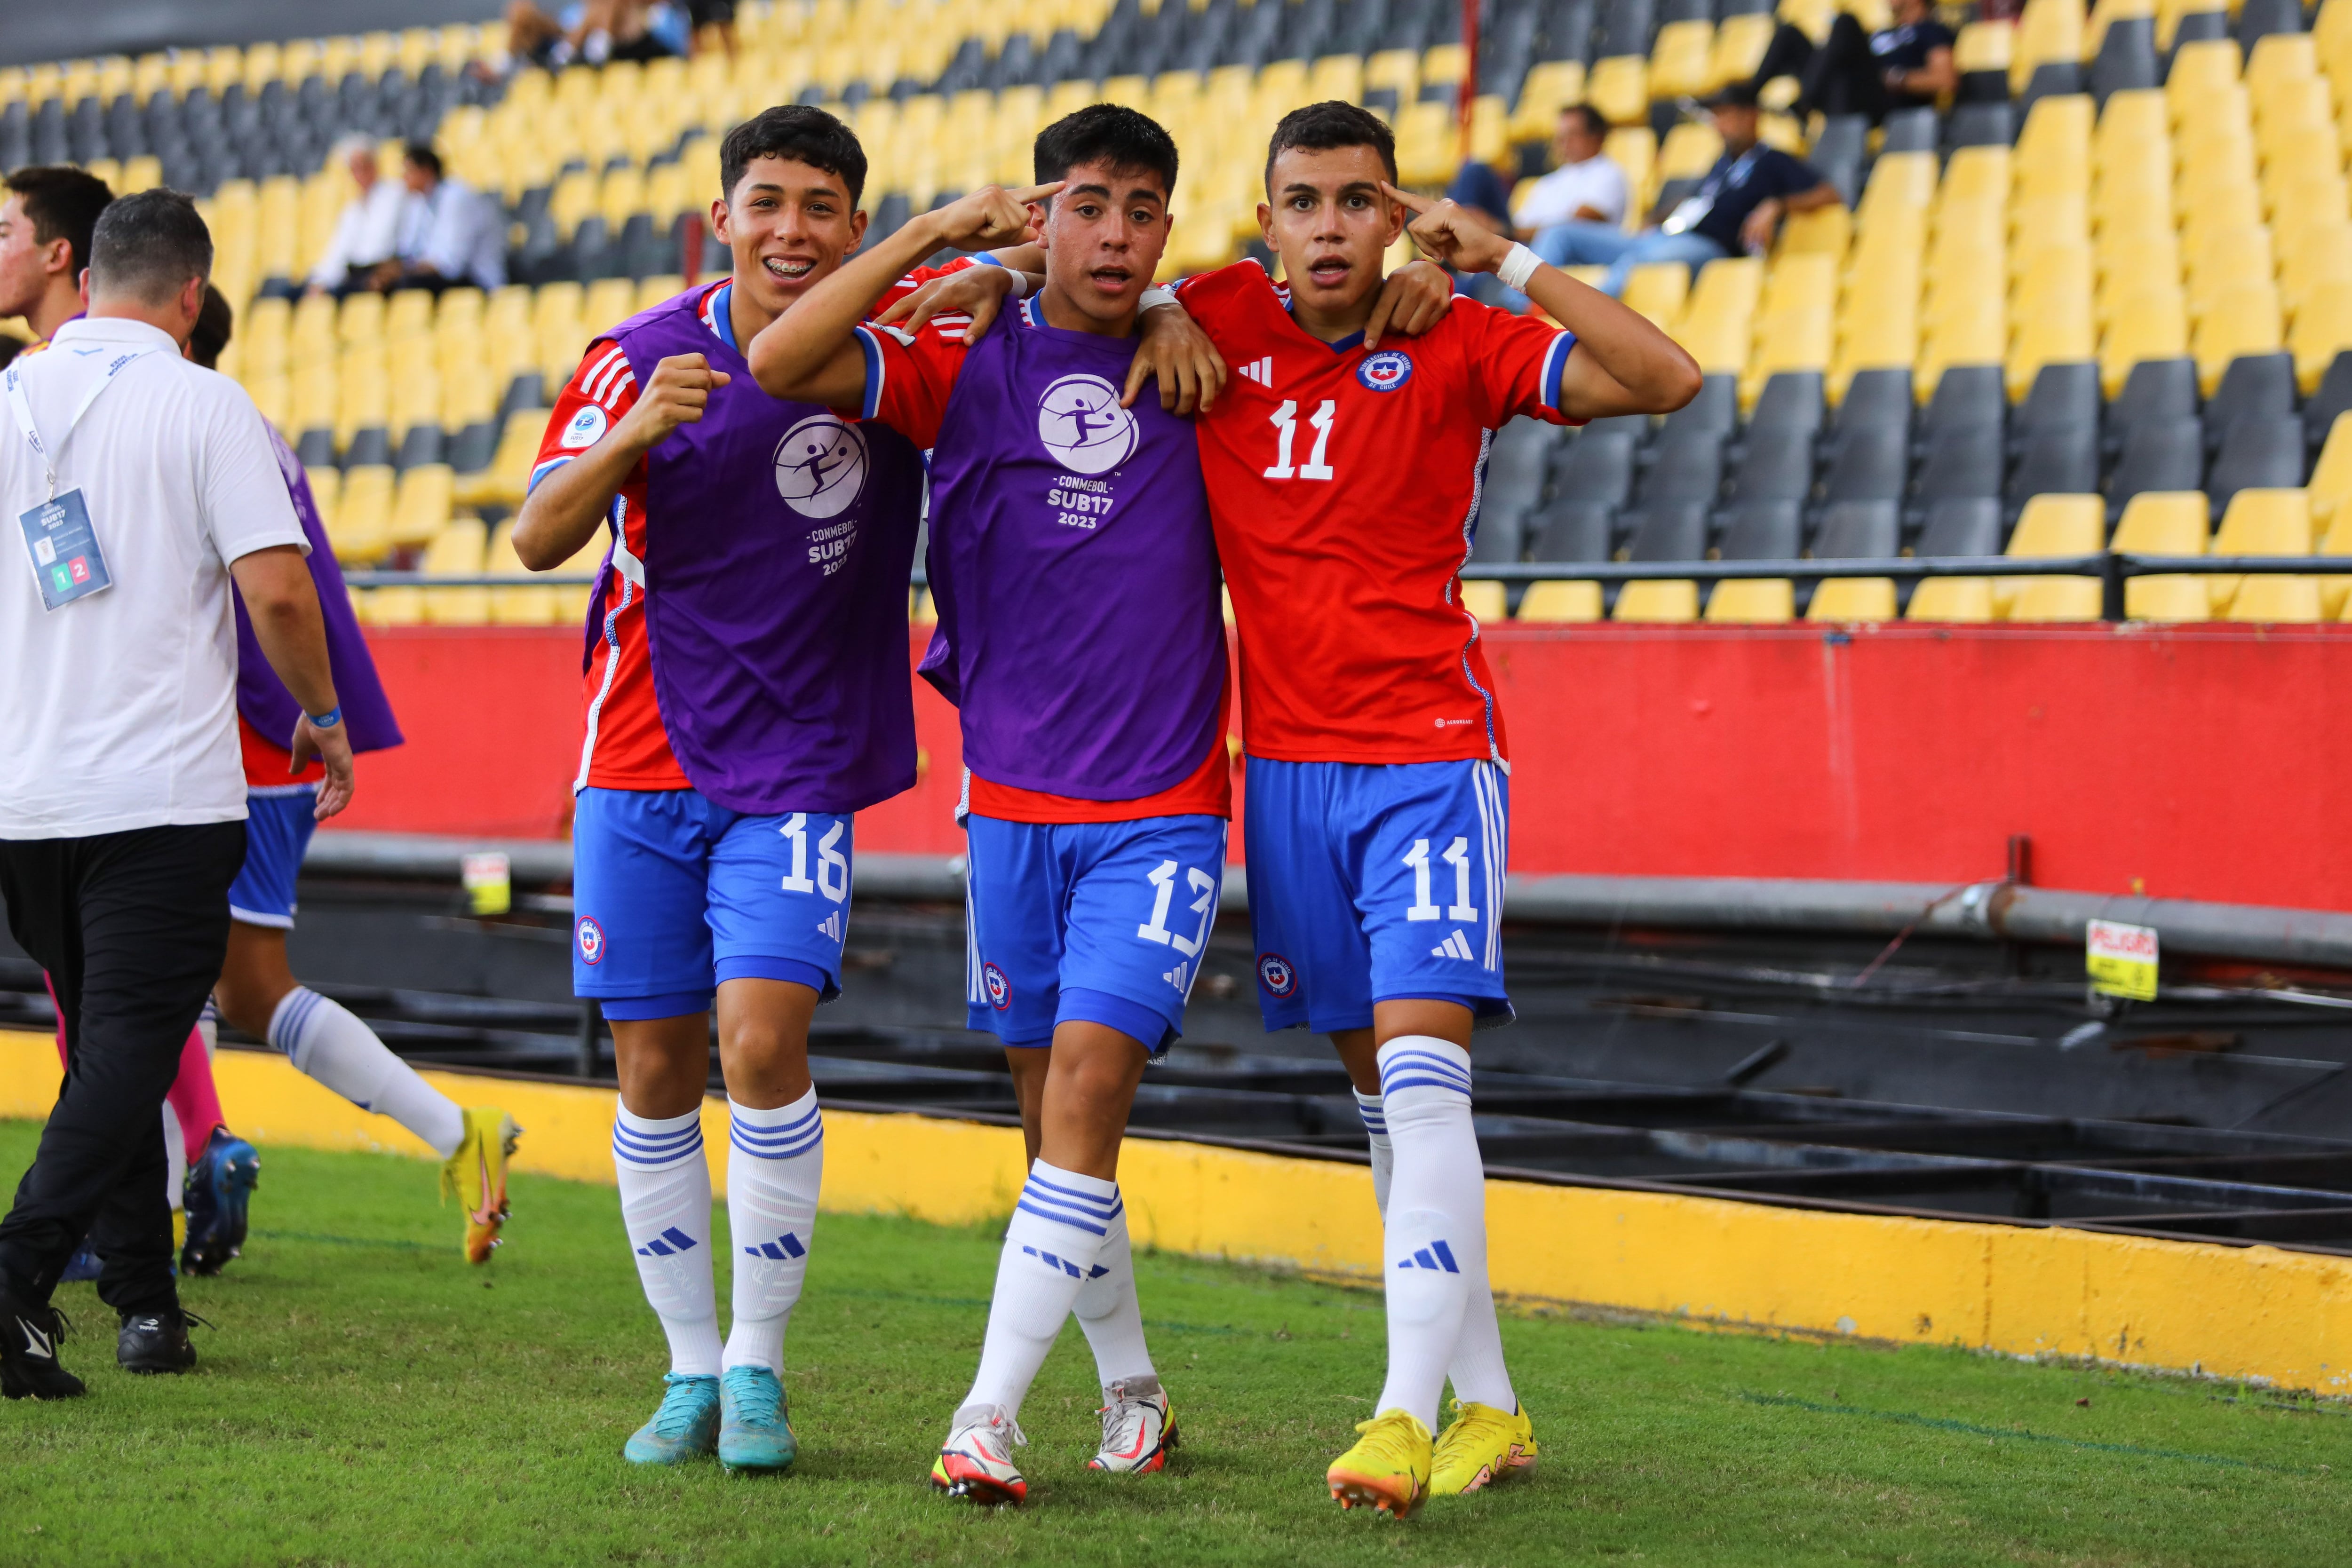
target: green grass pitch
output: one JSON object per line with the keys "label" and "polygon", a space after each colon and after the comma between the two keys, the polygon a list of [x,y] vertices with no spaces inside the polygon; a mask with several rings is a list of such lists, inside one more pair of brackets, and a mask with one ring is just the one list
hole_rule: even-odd
{"label": "green grass pitch", "polygon": [[[2319,1564],[2352,1559],[2352,1409],[2207,1382],[2119,1375],[1934,1351],[1780,1340],[1560,1317],[1507,1317],[1504,1336],[1546,1455],[1535,1472],[1478,1496],[1440,1500],[1402,1523],[1330,1504],[1319,1476],[1379,1391],[1383,1327],[1377,1295],[1168,1256],[1138,1260],[1146,1319],[1185,1437],[1168,1474],[1131,1479],[1089,1475],[1096,1393],[1082,1335],[1067,1328],[1024,1410],[1031,1503],[997,1513],[933,1497],[924,1480],[933,1447],[974,1365],[997,1249],[989,1234],[882,1218],[824,1218],[786,1369],[803,1458],[787,1478],[728,1478],[712,1464],[651,1473],[623,1465],[618,1446],[655,1404],[666,1357],[625,1251],[612,1189],[525,1176],[514,1182],[510,1242],[487,1270],[466,1267],[431,1165],[391,1157],[268,1149],[247,1252],[219,1279],[188,1282],[203,1364],[186,1378],[130,1378],[111,1364],[113,1321],[86,1284],[59,1293],[78,1329],[65,1361],[92,1385],[85,1401],[0,1406],[0,1564],[591,1563],[1521,1564],[1640,1561],[1673,1564]],[[17,1171],[31,1158],[35,1127],[0,1122],[0,1166]]]}

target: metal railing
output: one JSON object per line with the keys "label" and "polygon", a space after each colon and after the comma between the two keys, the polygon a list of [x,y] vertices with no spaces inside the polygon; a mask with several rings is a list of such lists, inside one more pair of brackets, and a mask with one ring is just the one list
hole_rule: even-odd
{"label": "metal railing", "polygon": [[[2352,576],[2352,556],[2179,556],[2105,551],[2092,554],[2046,557],[1919,557],[1736,560],[1470,563],[1459,572],[1463,580],[1522,583],[1543,581],[1593,581],[1606,583],[1669,580],[1712,581],[1787,579],[1815,582],[1833,579],[1884,578],[1910,582],[1934,578],[2073,576],[2097,579],[2102,584],[2102,619],[2126,620],[2125,585],[2131,578],[2147,576],[2284,575]],[[352,588],[413,587],[425,589],[554,587],[575,588],[593,585],[593,576],[564,575],[494,576],[478,575],[438,576],[415,571],[352,571],[344,580]],[[914,570],[909,586],[926,586],[925,572]]]}

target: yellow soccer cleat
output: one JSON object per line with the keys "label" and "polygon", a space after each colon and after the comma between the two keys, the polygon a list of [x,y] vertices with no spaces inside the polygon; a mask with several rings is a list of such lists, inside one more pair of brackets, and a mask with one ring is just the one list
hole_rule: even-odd
{"label": "yellow soccer cleat", "polygon": [[1410,1513],[1428,1492],[1434,1447],[1429,1430],[1410,1412],[1393,1408],[1355,1427],[1360,1440],[1331,1465],[1326,1476],[1333,1497],[1345,1509],[1365,1504],[1401,1519]]}
{"label": "yellow soccer cleat", "polygon": [[500,1242],[500,1230],[509,1215],[506,1177],[507,1166],[521,1130],[502,1110],[486,1107],[464,1109],[465,1136],[457,1150],[445,1164],[442,1174],[443,1198],[457,1196],[467,1210],[463,1249],[469,1263],[485,1263]]}
{"label": "yellow soccer cleat", "polygon": [[1455,1418],[1437,1437],[1429,1486],[1431,1496],[1456,1495],[1475,1491],[1517,1469],[1532,1466],[1539,1455],[1529,1420],[1522,1406],[1508,1413],[1486,1404],[1453,1402]]}

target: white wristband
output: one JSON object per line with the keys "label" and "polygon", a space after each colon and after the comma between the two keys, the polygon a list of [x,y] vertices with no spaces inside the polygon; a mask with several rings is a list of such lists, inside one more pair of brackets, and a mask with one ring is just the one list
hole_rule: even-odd
{"label": "white wristband", "polygon": [[1538,267],[1542,264],[1540,258],[1526,244],[1515,242],[1495,272],[1498,278],[1508,288],[1523,291]]}
{"label": "white wristband", "polygon": [[1178,303],[1176,294],[1171,288],[1155,286],[1145,290],[1139,298],[1139,314],[1166,305],[1174,305]]}
{"label": "white wristband", "polygon": [[1000,267],[1006,271],[1013,282],[1010,298],[1015,299],[1024,298],[1031,287],[1029,276],[1021,270],[1012,267],[992,253],[982,252],[974,255],[972,259],[975,264]]}

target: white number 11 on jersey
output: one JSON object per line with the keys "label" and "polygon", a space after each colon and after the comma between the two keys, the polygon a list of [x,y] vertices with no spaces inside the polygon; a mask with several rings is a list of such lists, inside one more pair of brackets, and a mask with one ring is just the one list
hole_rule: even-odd
{"label": "white number 11 on jersey", "polygon": [[1336,401],[1321,400],[1307,423],[1316,434],[1308,460],[1294,469],[1292,462],[1297,405],[1294,400],[1284,400],[1269,421],[1276,427],[1278,444],[1276,463],[1263,471],[1265,477],[1277,479],[1332,480],[1333,471],[1325,462],[1330,433],[1336,417]]}

